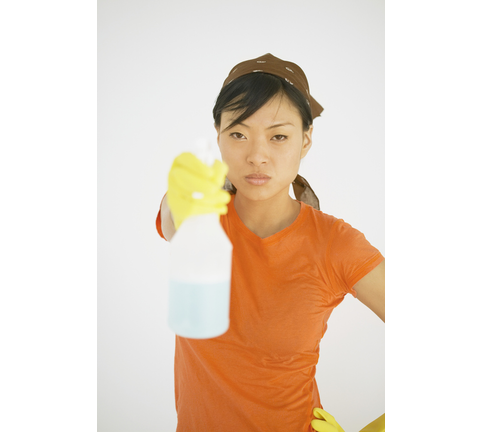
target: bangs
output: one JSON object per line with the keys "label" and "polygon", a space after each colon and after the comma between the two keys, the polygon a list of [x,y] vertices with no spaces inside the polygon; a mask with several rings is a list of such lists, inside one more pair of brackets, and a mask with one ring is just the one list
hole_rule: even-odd
{"label": "bangs", "polygon": [[221,115],[223,111],[238,112],[238,116],[231,122],[227,128],[230,128],[242,122],[256,112],[277,94],[282,92],[282,84],[275,76],[264,73],[255,73],[246,75],[240,77],[222,89],[213,112],[216,126],[220,126]]}
{"label": "bangs", "polygon": [[279,94],[286,94],[288,97],[298,108],[303,121],[303,125],[306,130],[312,122],[311,110],[300,92],[295,88],[278,77],[267,73],[258,72],[244,75],[236,79],[221,90],[213,110],[213,115],[216,127],[220,127],[221,116],[222,112],[227,111],[239,113],[234,120],[225,128],[228,129],[242,122],[256,112],[274,97]]}

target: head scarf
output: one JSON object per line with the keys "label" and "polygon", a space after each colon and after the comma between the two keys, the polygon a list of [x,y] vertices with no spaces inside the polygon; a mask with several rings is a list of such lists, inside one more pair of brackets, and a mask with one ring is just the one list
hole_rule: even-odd
{"label": "head scarf", "polygon": [[[324,108],[311,96],[307,79],[302,69],[294,63],[282,60],[269,53],[260,57],[242,62],[233,67],[223,84],[224,87],[241,76],[252,73],[261,72],[272,74],[284,79],[300,91],[306,98],[306,100],[311,109],[313,119],[321,114]],[[307,181],[307,180],[298,174],[292,184],[295,196],[297,200],[302,201],[318,210],[319,210],[319,200]],[[236,193],[236,189],[227,178],[224,189],[232,193]]]}
{"label": "head scarf", "polygon": [[305,97],[311,109],[313,119],[321,114],[323,107],[311,96],[307,79],[302,69],[294,63],[282,60],[268,53],[260,57],[242,62],[233,67],[223,84],[224,87],[237,78],[250,73],[263,72],[278,76],[284,79],[300,91]]}

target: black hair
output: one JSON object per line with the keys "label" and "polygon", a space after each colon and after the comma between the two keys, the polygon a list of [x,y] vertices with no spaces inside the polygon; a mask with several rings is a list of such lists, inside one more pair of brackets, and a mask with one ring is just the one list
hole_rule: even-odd
{"label": "black hair", "polygon": [[222,111],[240,111],[239,116],[228,126],[229,128],[244,121],[252,115],[278,94],[286,95],[290,101],[298,110],[302,119],[303,130],[307,131],[313,122],[311,110],[307,100],[299,90],[282,78],[275,75],[262,72],[257,72],[244,75],[234,80],[223,88],[220,92],[213,110],[214,123],[216,127],[220,127]]}

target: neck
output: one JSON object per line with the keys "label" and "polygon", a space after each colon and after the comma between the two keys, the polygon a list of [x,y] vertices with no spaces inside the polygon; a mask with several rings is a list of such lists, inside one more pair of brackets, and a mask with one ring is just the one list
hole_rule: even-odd
{"label": "neck", "polygon": [[299,203],[291,198],[288,193],[280,197],[274,197],[268,200],[256,201],[249,200],[238,192],[235,197],[234,206],[239,217],[249,230],[261,238],[265,238],[275,234],[291,225],[297,217],[301,207]]}

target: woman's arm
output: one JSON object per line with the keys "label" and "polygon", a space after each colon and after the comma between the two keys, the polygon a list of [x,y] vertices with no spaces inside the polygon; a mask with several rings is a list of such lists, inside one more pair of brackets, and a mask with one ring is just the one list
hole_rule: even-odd
{"label": "woman's arm", "polygon": [[379,265],[355,284],[354,289],[356,291],[358,300],[359,300],[369,308],[385,323],[385,261],[382,261]]}
{"label": "woman's arm", "polygon": [[170,210],[166,199],[167,193],[163,198],[161,204],[161,216],[162,232],[165,238],[170,242],[176,231]]}

